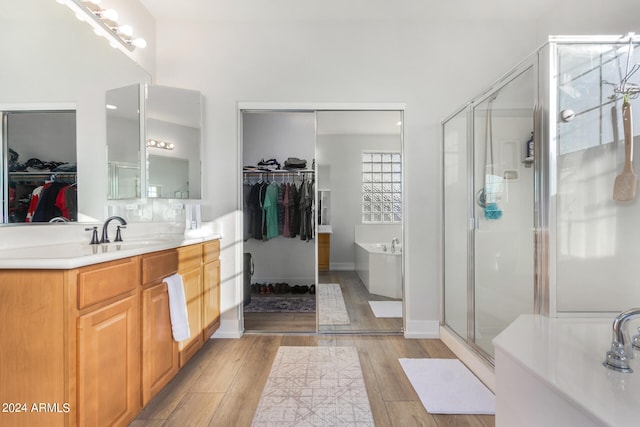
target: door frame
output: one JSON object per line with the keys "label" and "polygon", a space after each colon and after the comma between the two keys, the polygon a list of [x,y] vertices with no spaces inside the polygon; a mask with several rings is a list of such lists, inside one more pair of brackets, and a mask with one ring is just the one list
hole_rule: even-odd
{"label": "door frame", "polygon": [[[243,112],[294,112],[315,113],[323,111],[400,111],[402,124],[401,135],[402,172],[402,192],[403,196],[402,211],[402,241],[406,248],[406,237],[408,230],[406,219],[406,202],[407,198],[405,181],[406,171],[404,139],[406,103],[355,103],[311,102],[238,102],[236,107],[237,121],[237,162],[238,168],[237,191],[237,201],[239,221],[236,225],[236,235],[240,237],[243,233],[242,229],[243,193],[242,185],[243,157]],[[244,284],[243,250],[244,244],[235,245],[235,257],[240,274],[236,277],[236,301],[243,301]],[[406,331],[406,301],[405,268],[406,258],[404,250],[402,256],[401,276],[402,286],[402,332]],[[317,241],[315,247],[315,282],[318,283],[318,265]],[[244,310],[238,310],[241,330],[244,334]],[[316,335],[320,332],[316,314]],[[317,127],[316,129],[316,146],[317,144]]]}

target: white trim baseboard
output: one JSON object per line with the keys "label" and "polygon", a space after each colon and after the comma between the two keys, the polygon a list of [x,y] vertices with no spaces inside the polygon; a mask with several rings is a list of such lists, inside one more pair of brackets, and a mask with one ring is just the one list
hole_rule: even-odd
{"label": "white trim baseboard", "polygon": [[404,333],[405,338],[412,339],[435,339],[440,338],[439,321],[435,320],[421,321],[416,321],[406,320],[406,329]]}
{"label": "white trim baseboard", "polygon": [[330,270],[333,271],[355,271],[355,263],[353,262],[342,262],[340,263],[330,263]]}
{"label": "white trim baseboard", "polygon": [[243,337],[243,330],[241,326],[240,321],[234,321],[222,319],[220,327],[211,337],[211,339],[218,338],[224,338],[237,339]]}

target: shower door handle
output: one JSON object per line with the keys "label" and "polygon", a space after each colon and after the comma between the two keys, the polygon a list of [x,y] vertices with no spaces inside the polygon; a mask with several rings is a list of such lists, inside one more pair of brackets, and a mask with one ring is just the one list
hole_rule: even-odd
{"label": "shower door handle", "polygon": [[479,229],[480,221],[478,217],[472,217],[474,218],[470,218],[470,226],[471,230],[477,230]]}

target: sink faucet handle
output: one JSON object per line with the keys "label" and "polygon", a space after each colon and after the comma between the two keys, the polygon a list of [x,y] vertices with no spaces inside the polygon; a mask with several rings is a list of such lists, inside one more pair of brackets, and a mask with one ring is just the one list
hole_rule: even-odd
{"label": "sink faucet handle", "polygon": [[122,228],[126,228],[126,226],[124,225],[119,225],[117,226],[116,235],[114,241],[117,242],[122,242],[121,229]]}
{"label": "sink faucet handle", "polygon": [[91,227],[85,228],[85,231],[92,231],[92,236],[90,244],[95,245],[93,244],[98,244],[100,243],[98,237],[97,226],[95,226]]}

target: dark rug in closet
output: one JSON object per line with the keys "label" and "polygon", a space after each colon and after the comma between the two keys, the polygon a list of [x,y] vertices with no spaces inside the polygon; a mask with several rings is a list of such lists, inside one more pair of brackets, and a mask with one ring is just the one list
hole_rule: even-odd
{"label": "dark rug in closet", "polygon": [[315,295],[295,296],[254,295],[251,295],[251,302],[244,307],[244,312],[260,313],[271,312],[297,312],[308,313],[315,312],[316,307],[315,300]]}

